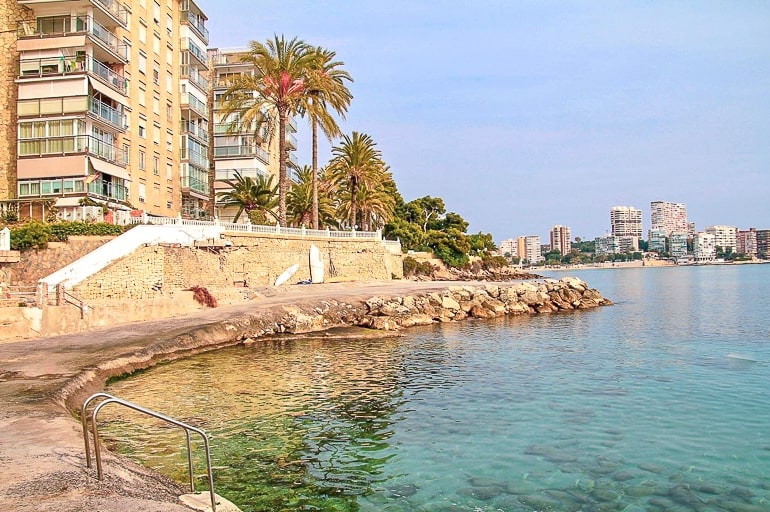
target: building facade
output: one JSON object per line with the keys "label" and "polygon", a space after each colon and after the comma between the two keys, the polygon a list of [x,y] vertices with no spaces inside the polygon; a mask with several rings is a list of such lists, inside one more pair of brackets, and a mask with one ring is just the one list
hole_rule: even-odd
{"label": "building facade", "polygon": [[756,228],[750,228],[747,230],[738,230],[737,234],[736,243],[737,247],[736,252],[755,258],[758,256],[757,243],[757,232]]}
{"label": "building facade", "polygon": [[689,236],[687,232],[681,231],[673,231],[668,238],[669,250],[671,257],[676,259],[683,258],[688,255],[688,248],[687,244]]}
{"label": "building facade", "polygon": [[571,251],[571,235],[569,227],[560,225],[554,225],[550,232],[550,250],[559,250],[562,255],[568,255]]}
{"label": "building facade", "polygon": [[[7,196],[22,206],[30,204],[29,216],[38,216],[32,205],[54,206],[61,217],[76,221],[84,205],[94,205],[99,212],[105,210],[118,222],[134,209],[156,216],[178,216],[190,198],[208,199],[208,177],[194,174],[190,140],[208,127],[207,111],[194,102],[199,99],[205,108],[207,93],[205,80],[198,80],[205,72],[205,49],[209,41],[203,13],[192,0],[134,0],[123,2],[112,0],[16,0],[22,11],[16,32],[15,83],[11,86],[16,92],[15,133],[6,141],[17,153],[11,168],[4,168],[4,182],[15,184]],[[208,147],[207,137],[199,137],[200,148]],[[206,174],[209,166],[205,159],[198,162]]]}
{"label": "building facade", "polygon": [[757,230],[756,233],[757,249],[758,257],[764,259],[770,259],[770,230]]}
{"label": "building facade", "polygon": [[667,238],[673,231],[683,232],[687,232],[688,228],[688,224],[685,204],[662,201],[653,201],[650,203],[651,225],[651,230],[661,230]]}
{"label": "building facade", "polygon": [[[274,176],[272,183],[277,186],[279,171],[279,147],[277,121],[275,126],[238,126],[234,117],[226,117],[223,112],[224,105],[222,99],[230,84],[229,77],[250,72],[251,68],[249,64],[242,62],[241,58],[247,49],[221,49],[215,48],[208,51],[212,68],[213,102],[213,128],[214,192],[218,195],[230,189],[226,181],[234,179],[237,173],[244,177],[255,179],[261,176],[267,177]],[[297,142],[295,134],[297,129],[295,120],[291,117],[286,127],[286,140],[289,151],[296,149]],[[216,200],[216,216],[231,223],[237,210],[235,207],[226,208],[220,200]],[[242,216],[238,222],[246,222],[246,216]]]}
{"label": "building facade", "polygon": [[535,264],[545,260],[541,252],[541,244],[539,235],[531,235],[527,236],[521,236],[517,238],[517,254],[521,260],[527,260],[531,264]]}
{"label": "building facade", "polygon": [[598,256],[606,256],[614,254],[621,254],[630,253],[638,251],[638,237],[632,236],[624,236],[607,235],[595,238],[595,254]]}
{"label": "building facade", "polygon": [[694,241],[694,255],[695,261],[701,263],[713,261],[716,259],[716,237],[712,233],[700,232],[696,234]]}
{"label": "building facade", "polygon": [[505,255],[510,255],[510,257],[518,257],[518,253],[516,240],[512,239],[506,239],[501,242],[498,246],[500,255],[504,257],[508,257]]}
{"label": "building facade", "polygon": [[737,252],[737,235],[738,229],[733,226],[728,226],[721,225],[717,226],[706,227],[706,233],[712,234],[715,238],[715,243],[717,248],[721,248],[722,252]]}
{"label": "building facade", "polygon": [[610,213],[611,235],[618,237],[630,237],[634,238],[632,251],[637,251],[639,247],[639,240],[642,235],[642,211],[631,206],[616,206],[611,209]]}
{"label": "building facade", "polygon": [[667,252],[667,235],[664,229],[654,228],[650,229],[648,239],[649,244],[647,249],[652,252],[664,253]]}

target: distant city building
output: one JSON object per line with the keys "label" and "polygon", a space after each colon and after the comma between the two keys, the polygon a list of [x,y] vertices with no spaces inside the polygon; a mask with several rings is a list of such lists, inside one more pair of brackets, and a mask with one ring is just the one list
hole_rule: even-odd
{"label": "distant city building", "polygon": [[604,236],[595,238],[595,253],[597,256],[627,253],[638,251],[638,237],[632,236],[624,236],[606,235]]}
{"label": "distant city building", "polygon": [[672,258],[678,259],[683,258],[688,255],[687,246],[688,234],[683,231],[673,231],[668,238],[669,242],[669,252]]}
{"label": "distant city building", "polygon": [[703,232],[696,233],[694,241],[694,256],[696,262],[705,262],[714,261],[716,257],[716,238],[714,234]]}
{"label": "distant city building", "polygon": [[666,244],[667,234],[664,229],[657,228],[649,230],[649,236],[648,240],[649,242],[648,249],[649,251],[661,253],[666,252]]}
{"label": "distant city building", "polygon": [[768,259],[770,256],[770,230],[756,230],[757,250],[757,256],[763,259]]}
{"label": "distant city building", "polygon": [[723,252],[733,251],[731,252],[736,252],[737,247],[737,243],[736,239],[737,235],[737,228],[733,226],[726,226],[721,225],[717,226],[706,227],[706,233],[714,235],[716,247],[720,247]]}
{"label": "distant city building", "polygon": [[619,237],[626,236],[641,238],[642,234],[642,211],[633,207],[617,206],[611,208],[610,216],[611,230],[611,234]]}
{"label": "distant city building", "polygon": [[499,246],[499,251],[501,255],[505,257],[507,253],[512,257],[518,256],[516,240],[512,239],[507,239],[500,242]]}
{"label": "distant city building", "polygon": [[696,224],[695,222],[688,222],[687,224],[687,228],[686,232],[688,237],[688,239],[693,239],[696,233],[697,233]]}
{"label": "distant city building", "polygon": [[530,264],[534,264],[544,260],[544,258],[541,253],[540,235],[531,235],[529,236],[521,236],[517,238],[517,255],[523,260],[527,260]]}
{"label": "distant city building", "polygon": [[571,237],[570,228],[562,225],[556,225],[551,229],[550,236],[550,250],[559,250],[563,256],[571,253]]}
{"label": "distant city building", "polygon": [[758,253],[757,246],[757,232],[756,228],[750,228],[747,230],[739,230],[737,234],[737,248],[736,252],[744,254],[753,257],[757,257]]}
{"label": "distant city building", "polygon": [[686,206],[682,203],[676,203],[664,201],[652,201],[650,204],[651,220],[651,230],[663,230],[664,236],[669,237],[673,231],[683,232],[687,232],[688,226],[686,211]]}

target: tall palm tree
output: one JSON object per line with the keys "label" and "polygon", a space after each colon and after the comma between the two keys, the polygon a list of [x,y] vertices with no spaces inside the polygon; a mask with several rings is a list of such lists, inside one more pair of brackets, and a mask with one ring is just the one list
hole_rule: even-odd
{"label": "tall palm tree", "polygon": [[312,135],[312,168],[313,172],[312,193],[312,223],[313,229],[318,229],[319,221],[318,182],[318,127],[330,141],[343,134],[331,113],[332,110],[343,119],[352,99],[352,95],[345,83],[353,81],[349,73],[341,68],[344,63],[340,61],[335,61],[336,53],[321,47],[316,47],[311,50],[316,57],[307,78],[307,93],[303,110],[307,115],[311,125]]}
{"label": "tall palm tree", "polygon": [[277,185],[273,185],[273,176],[259,175],[255,180],[248,176],[244,177],[237,170],[234,179],[219,180],[230,186],[229,190],[217,194],[225,207],[232,206],[239,208],[232,222],[237,222],[241,214],[245,211],[250,220],[259,223],[264,223],[269,215],[275,218],[274,210],[277,204],[276,197]]}
{"label": "tall palm tree", "polygon": [[316,67],[317,56],[310,46],[297,38],[287,40],[282,36],[277,35],[263,43],[251,40],[248,51],[241,57],[241,61],[251,65],[252,71],[232,77],[230,86],[224,94],[222,99],[224,106],[222,113],[224,118],[235,115],[230,127],[233,132],[243,127],[255,130],[255,136],[259,136],[259,132],[266,123],[271,129],[277,120],[279,144],[278,219],[280,225],[286,226],[286,197],[289,185],[287,170],[288,148],[286,141],[286,126],[290,118],[300,113],[307,90],[306,80],[310,70]]}
{"label": "tall palm tree", "polygon": [[312,197],[313,181],[317,183],[320,192],[317,211],[320,224],[326,227],[336,227],[340,224],[336,220],[336,213],[333,202],[332,193],[328,182],[319,177],[318,173],[314,173],[310,166],[306,165],[296,170],[297,181],[292,185],[287,197],[287,216],[293,226],[309,225],[312,218],[312,214],[314,210]]}
{"label": "tall palm tree", "polygon": [[329,164],[330,177],[340,189],[344,191],[349,200],[348,214],[350,227],[354,228],[357,224],[358,207],[357,202],[360,186],[370,187],[381,181],[387,168],[381,157],[381,152],[376,148],[376,144],[370,136],[354,131],[351,136],[344,135],[341,144],[332,148],[333,157]]}

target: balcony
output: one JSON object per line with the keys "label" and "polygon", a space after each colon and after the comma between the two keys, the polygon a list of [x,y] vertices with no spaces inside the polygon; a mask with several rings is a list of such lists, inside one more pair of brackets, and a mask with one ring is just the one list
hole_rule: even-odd
{"label": "balcony", "polygon": [[207,69],[207,57],[205,52],[200,48],[189,38],[181,38],[181,49],[186,50],[197,59],[202,66]]}
{"label": "balcony", "polygon": [[209,162],[207,157],[194,150],[190,149],[182,149],[180,152],[182,160],[188,162],[192,165],[204,170],[208,171],[209,166]]}
{"label": "balcony", "polygon": [[269,163],[269,154],[261,148],[257,146],[216,146],[214,149],[214,158],[251,158],[255,157],[264,163]]}
{"label": "balcony", "polygon": [[89,16],[56,16],[52,17],[39,17],[34,27],[28,22],[23,22],[19,24],[18,34],[20,39],[41,38],[52,38],[87,34],[100,47],[122,62],[126,62],[128,58],[128,53],[126,45],[122,45],[115,34]]}
{"label": "balcony", "polygon": [[94,156],[122,167],[126,166],[128,162],[128,154],[123,150],[118,148],[91,135],[71,135],[67,136],[25,139],[18,140],[18,158],[31,157],[58,156],[81,153]]}
{"label": "balcony", "polygon": [[286,132],[285,141],[288,148],[292,150],[296,150],[297,148],[297,138],[291,132],[287,130]]}
{"label": "balcony", "polygon": [[207,179],[202,179],[191,176],[181,176],[181,187],[183,192],[194,192],[208,197],[210,190],[209,185]]}
{"label": "balcony", "polygon": [[106,199],[121,201],[126,201],[128,198],[128,188],[122,182],[120,179],[118,183],[98,179],[88,184],[88,191],[89,195],[100,197]]}
{"label": "balcony", "polygon": [[88,109],[89,113],[113,127],[124,132],[127,126],[126,121],[126,117],[122,112],[95,98],[89,96],[88,101]]}
{"label": "balcony", "polygon": [[203,127],[191,121],[182,120],[181,125],[183,133],[189,134],[203,142],[203,144],[208,145],[208,140],[209,132]]}
{"label": "balcony", "polygon": [[[112,23],[123,28],[127,28],[128,20],[128,13],[126,9],[122,7],[121,3],[116,0],[90,0],[87,2],[95,7],[97,12],[110,19]],[[36,4],[39,5],[50,3],[54,3],[48,0],[18,0],[18,3],[33,9]]]}
{"label": "balcony", "polygon": [[192,111],[196,113],[200,116],[204,118],[208,118],[208,109],[205,104],[190,93],[185,94],[181,95],[180,101],[183,108],[186,106]]}
{"label": "balcony", "polygon": [[180,75],[182,79],[186,79],[192,84],[196,86],[199,90],[205,94],[209,94],[208,93],[209,82],[198,73],[197,72],[197,68],[192,67],[188,65],[181,65],[180,68]]}
{"label": "balcony", "polygon": [[188,24],[207,46],[209,43],[209,32],[204,23],[204,18],[201,16],[189,11],[182,11],[181,16],[181,22]]}

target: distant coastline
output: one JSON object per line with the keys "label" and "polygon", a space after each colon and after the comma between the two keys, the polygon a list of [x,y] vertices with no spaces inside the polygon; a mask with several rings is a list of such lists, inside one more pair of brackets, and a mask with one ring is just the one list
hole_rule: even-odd
{"label": "distant coastline", "polygon": [[526,267],[522,270],[531,272],[589,270],[615,269],[638,268],[684,267],[707,266],[727,266],[753,264],[769,264],[770,260],[759,260],[728,262],[720,262],[694,263],[682,265],[667,261],[657,260],[633,260],[635,261],[592,263],[588,264],[566,265],[538,267]]}

